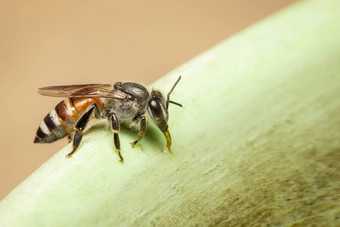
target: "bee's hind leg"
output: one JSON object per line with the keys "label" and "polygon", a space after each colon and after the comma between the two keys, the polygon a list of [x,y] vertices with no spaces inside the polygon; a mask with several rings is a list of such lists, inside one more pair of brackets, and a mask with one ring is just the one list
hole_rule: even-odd
{"label": "bee's hind leg", "polygon": [[68,143],[72,142],[72,136],[70,134],[67,136],[68,142]]}
{"label": "bee's hind leg", "polygon": [[93,105],[89,106],[83,114],[78,121],[75,126],[73,138],[72,151],[65,157],[70,158],[76,152],[80,145],[83,135],[83,131],[86,127],[87,123],[88,123],[92,113],[95,111],[95,116],[97,119],[99,112],[99,110],[96,104],[91,104]]}

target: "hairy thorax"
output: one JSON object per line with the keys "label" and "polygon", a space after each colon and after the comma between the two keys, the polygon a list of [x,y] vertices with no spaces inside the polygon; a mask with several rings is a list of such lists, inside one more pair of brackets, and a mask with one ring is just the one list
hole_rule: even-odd
{"label": "hairy thorax", "polygon": [[112,114],[115,114],[119,120],[119,123],[128,126],[128,127],[137,129],[139,127],[138,123],[141,116],[145,114],[145,105],[138,104],[136,101],[128,100],[126,101],[110,99],[106,99],[104,103],[105,109],[104,107],[104,111],[102,114],[102,118],[106,119],[110,119],[112,116]]}

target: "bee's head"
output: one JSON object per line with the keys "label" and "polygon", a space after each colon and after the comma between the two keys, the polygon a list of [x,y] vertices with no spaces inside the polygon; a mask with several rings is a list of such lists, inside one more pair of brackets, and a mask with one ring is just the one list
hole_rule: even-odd
{"label": "bee's head", "polygon": [[168,111],[168,107],[169,103],[175,104],[181,106],[182,108],[182,105],[173,101],[170,100],[170,95],[181,78],[180,76],[179,78],[173,86],[169,93],[167,95],[167,99],[165,99],[165,98],[161,92],[157,90],[152,90],[149,101],[148,100],[147,110],[149,115],[152,120],[163,133],[165,135],[167,142],[167,147],[170,153],[171,153],[170,147],[171,145],[171,138],[170,133],[168,129],[168,120],[169,116]]}
{"label": "bee's head", "polygon": [[162,132],[168,130],[168,124],[167,126],[168,116],[168,111],[166,107],[166,102],[165,98],[160,91],[156,90],[152,90],[148,104],[148,108],[147,106],[149,116],[152,120]]}

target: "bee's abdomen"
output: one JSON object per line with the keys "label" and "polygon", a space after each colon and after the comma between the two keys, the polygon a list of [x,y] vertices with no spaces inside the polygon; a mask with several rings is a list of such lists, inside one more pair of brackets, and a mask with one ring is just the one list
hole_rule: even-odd
{"label": "bee's abdomen", "polygon": [[50,113],[46,115],[43,121],[40,125],[36,133],[36,136],[33,143],[50,143],[62,138],[70,134],[73,130],[74,126],[87,108],[91,105],[95,103],[101,111],[103,104],[99,98],[68,98],[57,104],[57,106]]}
{"label": "bee's abdomen", "polygon": [[53,109],[50,113],[46,115],[43,121],[40,125],[36,133],[35,140],[34,138],[34,143],[50,143],[55,141],[66,136],[69,133],[67,129],[63,124],[55,109]]}

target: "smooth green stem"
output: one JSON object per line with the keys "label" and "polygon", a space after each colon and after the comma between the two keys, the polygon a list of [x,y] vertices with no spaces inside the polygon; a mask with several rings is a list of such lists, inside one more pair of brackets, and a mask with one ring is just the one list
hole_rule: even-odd
{"label": "smooth green stem", "polygon": [[133,150],[129,144],[137,135],[125,129],[120,134],[124,164],[120,164],[113,149],[112,133],[99,125],[85,135],[80,150],[69,160],[65,156],[71,149],[70,144],[55,155],[8,195],[0,204],[0,226],[201,226],[284,225],[303,225],[332,226],[339,225],[340,213],[340,9],[339,0],[316,0],[299,2],[236,35],[173,71],[152,85],[167,93],[180,74],[183,78],[172,94],[172,100],[183,104],[183,109],[170,104],[169,129],[171,133],[173,155],[162,152],[166,144],[163,134],[153,126],[148,124],[146,135]]}

